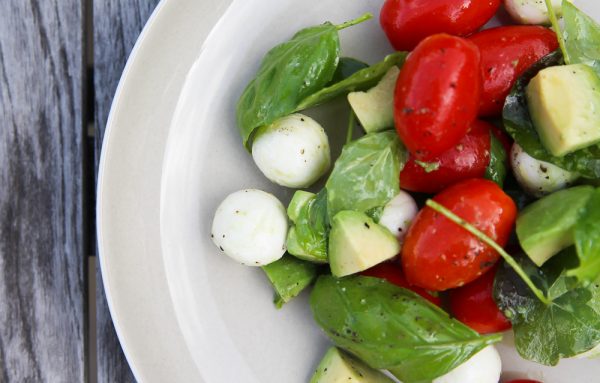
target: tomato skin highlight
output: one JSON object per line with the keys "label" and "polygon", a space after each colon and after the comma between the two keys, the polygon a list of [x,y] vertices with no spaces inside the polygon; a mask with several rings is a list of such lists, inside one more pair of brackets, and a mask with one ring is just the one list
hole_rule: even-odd
{"label": "tomato skin highlight", "polygon": [[481,67],[483,74],[483,85],[479,115],[489,117],[501,115],[504,102],[516,80],[533,64],[559,47],[558,41],[555,33],[547,28],[539,26],[503,26],[484,30],[467,38],[479,48],[481,55]]}
{"label": "tomato skin highlight", "polygon": [[429,36],[440,33],[446,33],[459,36],[466,36],[476,31],[492,18],[500,6],[501,0],[489,0],[485,1],[477,0],[387,0],[382,7],[380,15],[380,23],[390,42],[396,50],[405,50],[409,51],[415,48],[420,41]]}
{"label": "tomato skin highlight", "polygon": [[501,311],[500,311],[493,298],[493,289],[497,266],[496,266],[477,279],[461,287],[449,291],[449,301],[452,314],[460,321],[481,334],[486,334],[504,331],[511,328],[511,324]]}
{"label": "tomato skin highlight", "polygon": [[436,170],[427,172],[425,168],[417,163],[412,154],[400,174],[400,185],[402,189],[415,192],[436,193],[457,182],[471,178],[483,178],[490,161],[490,154],[491,138],[490,133],[493,126],[487,122],[476,120],[471,127],[469,131],[455,146],[428,162],[440,164]]}
{"label": "tomato skin highlight", "polygon": [[411,286],[406,280],[399,265],[387,262],[375,266],[362,272],[361,275],[385,279],[390,283],[410,290],[418,294],[432,303],[438,306],[440,306],[442,302],[440,297],[434,296],[430,294],[425,290],[415,286]]}
{"label": "tomato skin highlight", "polygon": [[[401,261],[405,276],[409,283],[431,291],[441,291],[462,286],[474,280],[491,268],[500,257],[498,253],[461,227],[446,218],[429,207],[425,207],[417,215],[406,236],[401,255]],[[496,183],[483,179],[470,179],[453,185],[435,196],[434,200],[474,226],[502,246],[507,243],[516,218],[517,210],[515,203]]]}
{"label": "tomato skin highlight", "polygon": [[475,45],[462,38],[442,34],[428,37],[411,53],[401,71],[396,84],[394,100],[394,116],[396,129],[400,137],[411,153],[419,160],[427,160],[438,156],[458,143],[467,132],[476,117],[480,102],[481,78],[479,50]]}

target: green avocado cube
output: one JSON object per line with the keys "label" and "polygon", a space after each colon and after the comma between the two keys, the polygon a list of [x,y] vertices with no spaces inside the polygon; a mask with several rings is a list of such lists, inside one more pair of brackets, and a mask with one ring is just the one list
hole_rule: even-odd
{"label": "green avocado cube", "polygon": [[310,381],[310,383],[346,383],[350,382],[355,383],[393,383],[393,380],[377,370],[371,368],[361,361],[341,351],[332,346],[326,353]]}
{"label": "green avocado cube", "polygon": [[354,211],[341,211],[333,217],[329,241],[329,261],[332,274],[337,277],[347,276],[365,270],[394,257],[400,252],[400,245],[396,237],[386,228],[374,222],[370,217],[363,213]]}
{"label": "green avocado cube", "polygon": [[526,90],[526,95],[532,120],[535,127],[545,148],[553,155],[559,157],[600,142],[600,79],[591,67],[584,64],[573,64],[546,68],[538,73],[530,82]]}

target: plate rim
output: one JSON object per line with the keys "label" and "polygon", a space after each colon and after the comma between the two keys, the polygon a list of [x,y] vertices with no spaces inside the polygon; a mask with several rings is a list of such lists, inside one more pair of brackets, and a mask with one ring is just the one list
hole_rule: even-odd
{"label": "plate rim", "polygon": [[[97,255],[101,278],[110,315],[120,346],[136,381],[143,382],[160,381],[149,367],[155,367],[155,372],[166,363],[136,349],[136,337],[128,334],[126,327],[131,328],[131,323],[127,324],[127,317],[131,315],[130,310],[124,304],[115,302],[115,296],[124,292],[116,293],[121,286],[111,281],[109,269],[114,268],[119,251],[116,245],[111,244],[107,234],[111,219],[104,214],[115,209],[114,205],[125,203],[116,197],[107,197],[111,189],[122,189],[125,185],[115,184],[114,180],[107,180],[111,167],[115,166],[109,158],[113,153],[115,131],[125,129],[117,123],[125,109],[121,105],[126,101],[123,96],[136,87],[135,77],[144,72],[143,57],[154,49],[178,31],[163,30],[159,29],[170,18],[189,7],[201,12],[201,20],[194,20],[200,27],[193,27],[195,31],[202,29],[188,45],[193,45],[196,49],[187,53],[187,64],[172,70],[180,75],[179,84],[169,83],[169,77],[154,78],[154,85],[167,91],[170,86],[172,92],[179,94],[189,71],[201,51],[202,45],[231,2],[231,0],[218,0],[219,3],[208,0],[160,0],[145,23],[130,52],[115,91],[106,123],[97,170],[96,199],[95,211],[96,215]],[[193,380],[203,382],[200,372],[190,357],[182,373],[187,378],[194,376]],[[188,352],[186,343],[179,327],[179,323],[175,321],[170,326]],[[173,311],[173,305],[170,293],[167,288],[162,299],[170,306],[166,309]],[[154,266],[164,274],[164,265],[162,261]],[[145,292],[144,300],[153,301],[153,297],[150,292]],[[151,208],[158,213],[160,209],[160,202]],[[162,167],[160,166],[155,171],[162,179]],[[168,121],[172,120],[175,105],[168,116]],[[156,220],[155,227],[160,228],[160,221]],[[154,30],[160,30],[164,34],[156,34]],[[157,251],[163,253],[160,244]],[[192,22],[185,27],[191,28]],[[148,281],[152,282],[152,277],[148,277]],[[145,302],[136,302],[143,306]],[[161,165],[164,160],[161,156]]]}

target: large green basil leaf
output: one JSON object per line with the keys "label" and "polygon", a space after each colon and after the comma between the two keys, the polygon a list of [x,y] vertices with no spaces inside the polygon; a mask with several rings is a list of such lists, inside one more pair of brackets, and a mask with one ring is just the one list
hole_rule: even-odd
{"label": "large green basil leaf", "polygon": [[331,86],[350,77],[355,73],[370,66],[367,63],[350,57],[341,57],[339,61],[338,65],[332,79],[326,86]]}
{"label": "large green basil leaf", "polygon": [[490,153],[490,163],[489,163],[484,176],[485,178],[495,182],[501,187],[502,187],[507,174],[507,170],[506,166],[507,162],[507,154],[502,144],[492,131],[490,134],[491,138]]}
{"label": "large green basil leaf", "polygon": [[402,66],[408,54],[407,52],[396,52],[385,57],[384,60],[367,68],[358,71],[349,77],[339,82],[325,88],[317,92],[302,100],[296,110],[298,111],[322,104],[344,94],[355,91],[361,91],[369,89],[376,85],[392,66]]}
{"label": "large green basil leaf", "polygon": [[407,154],[395,131],[386,131],[375,133],[370,133],[344,146],[341,155],[336,162],[333,170],[326,184],[329,216],[330,220],[338,212],[344,210],[352,210],[364,212],[383,206],[392,198],[399,193],[399,174],[406,161]]}
{"label": "large green basil leaf", "polygon": [[310,95],[322,89],[332,78],[336,69],[339,59],[340,44],[337,27],[328,22],[321,25],[304,29],[295,34],[291,40],[278,45],[273,48],[265,55],[256,76],[247,86],[237,104],[237,123],[245,146],[250,149],[252,134],[256,128],[269,124],[277,119],[293,112],[302,100],[306,99]]}
{"label": "large green basil leaf", "polygon": [[481,336],[458,321],[450,318],[445,312],[413,292],[393,285],[382,279],[358,276],[339,279],[329,276],[320,276],[311,294],[310,302],[315,320],[337,346],[353,354],[374,368],[389,370],[392,374],[405,383],[423,383],[445,374],[459,365],[488,345],[501,340],[501,334]]}
{"label": "large green basil leaf", "polygon": [[316,265],[298,259],[287,254],[281,259],[262,268],[273,286],[275,293],[275,297],[274,302],[277,308],[281,308],[286,303],[295,297],[315,280],[317,276],[317,272]]}
{"label": "large green basil leaf", "polygon": [[565,47],[571,64],[582,63],[589,65],[600,75],[600,25],[570,2],[571,1],[563,1],[562,6],[563,12],[564,28],[563,37],[564,35]]}
{"label": "large green basil leaf", "polygon": [[567,275],[577,277],[582,283],[593,283],[597,281],[600,276],[600,189],[596,189],[590,197],[585,207],[581,210],[580,215],[573,231],[576,250],[579,260],[579,265],[578,267],[568,271]]}
{"label": "large green basil leaf", "polygon": [[565,270],[575,266],[577,259],[574,249],[570,248],[553,258],[539,270],[526,256],[520,257],[519,262],[524,270],[551,301],[548,306],[537,299],[519,276],[506,264],[500,267],[496,276],[494,291],[494,298],[506,316],[512,323],[515,336],[515,347],[523,358],[546,365],[556,365],[560,359],[574,356],[587,351],[600,344],[600,288],[595,283],[584,286],[577,283],[576,279],[567,276]]}
{"label": "large green basil leaf", "polygon": [[296,217],[292,220],[294,224],[288,235],[288,251],[293,255],[301,259],[318,263],[327,263],[327,258],[329,224],[327,202],[327,192],[325,188],[315,196],[306,201],[300,209]]}
{"label": "large green basil leaf", "polygon": [[600,145],[595,145],[573,152],[562,157],[553,156],[544,148],[534,127],[529,113],[525,91],[526,87],[531,79],[541,70],[548,67],[562,64],[562,54],[557,50],[536,63],[517,80],[505,102],[503,113],[504,125],[506,130],[523,149],[527,153],[536,159],[552,163],[564,169],[581,174],[584,178],[596,179],[600,178]]}

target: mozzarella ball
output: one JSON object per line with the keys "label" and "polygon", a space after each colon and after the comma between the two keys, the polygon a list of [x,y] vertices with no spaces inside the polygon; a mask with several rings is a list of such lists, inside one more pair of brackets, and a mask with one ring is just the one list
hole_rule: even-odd
{"label": "mozzarella ball", "polygon": [[539,197],[549,194],[557,190],[567,187],[580,176],[576,173],[570,172],[548,162],[537,160],[526,153],[516,142],[512,147],[510,156],[512,169],[516,179],[523,189],[529,194]]}
{"label": "mozzarella ball", "polygon": [[499,383],[501,372],[501,359],[495,347],[491,345],[480,351],[468,360],[448,373],[433,380],[433,383]]}
{"label": "mozzarella ball", "polygon": [[213,221],[211,237],[216,246],[227,255],[240,263],[251,266],[264,266],[281,258],[287,249],[285,245],[288,228],[288,221],[286,211],[281,202],[271,194],[256,189],[248,189],[235,192],[226,197],[217,209]]}
{"label": "mozzarella ball", "polygon": [[[515,21],[521,24],[550,24],[549,14],[544,0],[505,0],[504,2],[506,10]],[[558,17],[562,12],[561,4],[563,0],[552,0],[552,5],[557,16]]]}
{"label": "mozzarella ball", "polygon": [[415,201],[410,194],[404,191],[400,191],[400,193],[387,203],[384,208],[379,223],[380,224],[387,228],[398,238],[399,242],[403,242],[405,236],[414,218],[418,212],[418,207]]}
{"label": "mozzarella ball", "polygon": [[276,121],[270,125],[259,129],[254,139],[252,149],[252,155],[258,167],[269,180],[280,185],[292,188],[305,188],[311,185],[328,171],[330,164],[330,148],[327,135],[321,125],[311,118],[301,114],[293,114]]}

